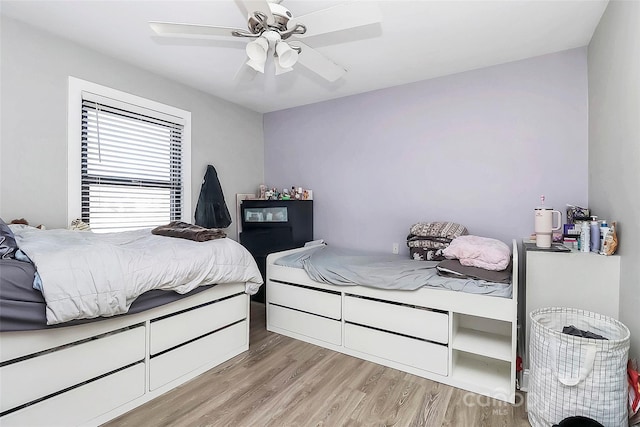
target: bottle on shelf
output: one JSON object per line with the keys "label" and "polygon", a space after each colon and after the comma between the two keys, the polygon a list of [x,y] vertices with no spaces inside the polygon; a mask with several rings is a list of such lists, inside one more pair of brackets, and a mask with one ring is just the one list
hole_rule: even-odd
{"label": "bottle on shelf", "polygon": [[604,239],[606,235],[609,230],[609,228],[608,224],[606,220],[602,220],[601,222],[600,229],[600,254],[604,254]]}
{"label": "bottle on shelf", "polygon": [[588,221],[583,221],[582,224],[581,228],[580,241],[580,248],[581,252],[585,252],[586,253],[590,252],[590,226]]}
{"label": "bottle on shelf", "polygon": [[599,253],[600,248],[600,228],[599,223],[596,216],[591,216],[590,235],[590,248],[591,252]]}

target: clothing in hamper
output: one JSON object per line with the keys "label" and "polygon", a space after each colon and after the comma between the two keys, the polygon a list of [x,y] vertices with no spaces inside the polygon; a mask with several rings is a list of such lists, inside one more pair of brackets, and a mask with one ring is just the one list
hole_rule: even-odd
{"label": "clothing in hamper", "polygon": [[565,326],[562,330],[563,333],[584,338],[597,339],[607,339],[607,338],[589,331],[584,331],[579,329],[572,325],[568,326]]}

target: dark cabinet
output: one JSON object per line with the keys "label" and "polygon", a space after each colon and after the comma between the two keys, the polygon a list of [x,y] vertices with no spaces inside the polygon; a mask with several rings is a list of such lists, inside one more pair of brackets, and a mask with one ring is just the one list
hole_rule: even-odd
{"label": "dark cabinet", "polygon": [[[262,200],[244,200],[241,205],[242,231],[239,236],[240,242],[254,257],[263,278],[266,283],[266,257],[270,253],[301,247],[307,242],[313,240],[313,200],[284,200],[280,201]],[[262,286],[257,294],[251,298],[256,301],[265,302],[265,286]]]}

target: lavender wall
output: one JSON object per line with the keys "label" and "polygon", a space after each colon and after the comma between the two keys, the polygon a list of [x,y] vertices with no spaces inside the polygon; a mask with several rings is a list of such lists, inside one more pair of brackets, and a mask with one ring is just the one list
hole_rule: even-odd
{"label": "lavender wall", "polygon": [[315,236],[336,245],[390,252],[394,241],[400,243],[403,253],[409,253],[404,244],[410,225],[420,221],[454,221],[466,225],[472,234],[497,238],[506,242],[529,235],[533,228],[533,210],[542,194],[546,194],[548,204],[563,211],[566,203],[586,205],[588,196],[588,109],[586,48],[580,48],[559,53],[267,114],[264,118],[265,152],[265,177],[267,185],[280,187],[303,186],[314,190]]}

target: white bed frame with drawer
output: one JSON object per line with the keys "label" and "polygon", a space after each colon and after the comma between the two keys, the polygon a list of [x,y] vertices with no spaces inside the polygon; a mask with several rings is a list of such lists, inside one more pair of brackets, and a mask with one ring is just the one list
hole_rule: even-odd
{"label": "white bed frame with drawer", "polygon": [[42,330],[0,333],[0,423],[3,427],[16,426],[53,426],[98,425],[116,417],[168,391],[248,349],[249,341],[249,297],[245,292],[245,283],[217,285],[207,290],[171,303],[132,315],[115,317],[81,325]]}
{"label": "white bed frame with drawer", "polygon": [[273,264],[277,258],[305,249],[303,248],[271,254],[267,257],[267,286],[266,291],[267,329],[291,337],[456,387],[512,403],[516,400],[516,363],[518,280],[518,256],[517,243],[513,240],[513,287],[512,298],[504,298],[423,287],[415,291],[385,290],[360,286],[336,286],[312,281],[303,269]]}

